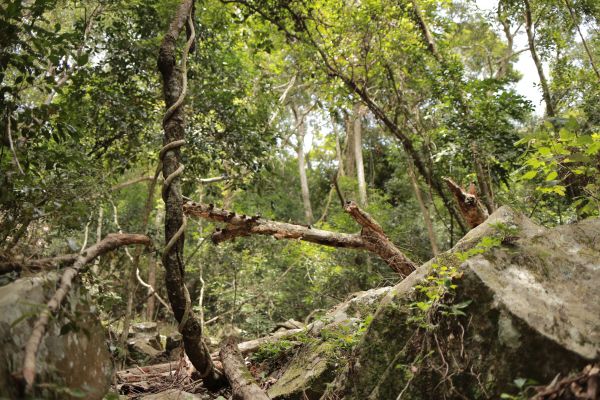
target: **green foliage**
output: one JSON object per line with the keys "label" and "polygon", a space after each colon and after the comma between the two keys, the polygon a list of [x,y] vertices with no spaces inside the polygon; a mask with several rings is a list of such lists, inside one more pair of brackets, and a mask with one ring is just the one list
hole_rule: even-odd
{"label": "green foliage", "polygon": [[524,159],[524,171],[521,175],[520,180],[531,182],[540,193],[558,196],[567,196],[573,200],[571,207],[575,208],[580,215],[596,215],[598,211],[600,188],[598,160],[600,153],[600,132],[592,131],[586,131],[579,126],[576,118],[570,117],[559,130],[551,123],[545,124],[533,133],[520,140],[519,144],[527,143],[530,149]]}
{"label": "green foliage", "polygon": [[516,229],[500,223],[494,226],[498,231],[499,235],[493,237],[485,236],[473,247],[465,251],[454,253],[440,257],[431,264],[431,273],[426,276],[422,283],[414,286],[415,291],[421,296],[421,300],[411,303],[410,308],[416,312],[411,316],[410,321],[425,329],[430,330],[435,328],[436,324],[433,314],[437,314],[441,317],[457,317],[466,315],[463,310],[471,304],[471,300],[466,300],[459,303],[453,303],[454,294],[457,287],[457,282],[462,277],[462,273],[459,269],[459,265],[471,257],[485,253],[494,248],[500,246],[504,239],[510,235],[517,233]]}

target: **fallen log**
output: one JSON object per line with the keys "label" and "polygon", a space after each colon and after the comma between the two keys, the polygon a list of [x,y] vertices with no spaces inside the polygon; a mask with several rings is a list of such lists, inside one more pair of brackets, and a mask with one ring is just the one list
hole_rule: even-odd
{"label": "fallen log", "polygon": [[224,372],[232,388],[234,400],[269,400],[268,395],[256,384],[246,366],[234,338],[228,337],[225,341],[219,353],[222,361]]}
{"label": "fallen log", "polygon": [[[271,343],[276,342],[287,337],[289,337],[306,330],[310,328],[310,325],[304,328],[292,329],[284,331],[277,332],[270,335],[244,342],[238,343],[238,349],[244,356],[248,354],[252,353],[256,351],[263,345]],[[218,358],[219,356],[218,352],[213,352],[210,356],[214,359]]]}
{"label": "fallen log", "polygon": [[16,373],[15,378],[24,383],[26,392],[31,392],[35,378],[36,372],[36,356],[50,318],[59,308],[62,302],[70,289],[73,280],[77,275],[82,267],[94,259],[98,256],[122,246],[134,244],[151,245],[151,240],[148,236],[136,234],[109,234],[101,241],[87,249],[79,255],[73,265],[65,269],[61,277],[60,284],[57,290],[40,314],[33,327],[31,335],[25,346],[25,351],[23,367],[21,374]]}
{"label": "fallen log", "polygon": [[294,239],[334,247],[362,249],[372,252],[380,257],[396,272],[404,277],[416,269],[416,264],[400,251],[385,234],[381,226],[367,213],[363,210],[353,201],[348,201],[344,207],[345,211],[358,223],[362,226],[361,232],[357,234],[339,233],[314,228],[310,226],[269,220],[256,215],[251,217],[223,209],[216,208],[211,204],[204,204],[192,202],[185,203],[183,207],[184,214],[226,224],[224,228],[216,230],[212,235],[212,241],[216,244],[239,237],[254,234],[271,236],[277,239]]}

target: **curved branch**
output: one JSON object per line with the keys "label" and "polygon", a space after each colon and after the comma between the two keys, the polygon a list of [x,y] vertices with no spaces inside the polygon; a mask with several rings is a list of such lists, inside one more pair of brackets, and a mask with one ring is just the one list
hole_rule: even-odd
{"label": "curved branch", "polygon": [[66,268],[61,278],[59,287],[52,297],[34,325],[31,335],[26,344],[22,374],[22,378],[26,386],[26,391],[30,392],[34,383],[36,371],[36,356],[50,318],[58,309],[70,289],[73,280],[77,275],[82,267],[100,255],[126,245],[137,244],[148,246],[152,244],[151,240],[148,236],[136,234],[109,234],[103,240],[87,249],[78,256],[72,267]]}

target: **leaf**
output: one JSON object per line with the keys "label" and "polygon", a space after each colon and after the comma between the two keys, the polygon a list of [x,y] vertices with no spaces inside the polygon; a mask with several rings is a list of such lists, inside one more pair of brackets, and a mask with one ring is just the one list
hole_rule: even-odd
{"label": "leaf", "polygon": [[469,306],[472,302],[472,300],[467,300],[453,305],[453,308],[459,309],[463,309]]}
{"label": "leaf", "polygon": [[521,179],[524,180],[530,180],[536,177],[538,172],[536,170],[533,170],[529,171],[523,175],[522,175]]}
{"label": "leaf", "polygon": [[556,179],[558,177],[558,173],[556,171],[552,171],[547,175],[545,180],[547,181],[551,181]]}
{"label": "leaf", "polygon": [[520,389],[522,389],[527,382],[527,379],[523,378],[518,378],[514,380],[514,384]]}

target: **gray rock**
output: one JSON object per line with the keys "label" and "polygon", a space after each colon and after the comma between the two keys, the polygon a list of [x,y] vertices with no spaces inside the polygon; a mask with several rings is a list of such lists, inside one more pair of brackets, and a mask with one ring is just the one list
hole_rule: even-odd
{"label": "gray rock", "polygon": [[384,287],[356,293],[351,295],[348,299],[331,310],[320,319],[309,325],[306,332],[310,339],[300,347],[295,355],[280,373],[281,377],[268,389],[268,394],[272,399],[293,400],[318,399],[325,391],[327,386],[334,378],[342,363],[337,353],[340,343],[335,341],[352,337],[360,327],[360,323],[368,315],[374,312],[380,299],[392,288]]}
{"label": "gray rock", "polygon": [[155,322],[143,322],[139,323],[136,323],[132,325],[132,329],[135,334],[156,335],[158,334],[158,330],[157,323]]}
{"label": "gray rock", "polygon": [[[63,304],[63,311],[56,318],[51,320],[39,350],[36,365],[38,383],[49,383],[55,385],[53,389],[45,389],[37,395],[43,398],[69,398],[68,393],[83,393],[87,399],[101,399],[110,387],[112,372],[112,363],[106,342],[103,328],[91,310],[85,293],[76,283]],[[24,354],[23,349],[31,333],[31,329],[39,311],[54,292],[58,275],[53,273],[20,279],[0,288],[0,398],[6,397],[13,398],[17,397],[16,388],[10,374],[21,370]],[[71,321],[66,315],[76,316],[75,321]]]}
{"label": "gray rock", "polygon": [[[433,261],[426,263],[390,291],[382,301],[365,336],[356,348],[351,361],[322,398],[367,399],[396,399],[401,392],[403,399],[461,398],[478,399],[499,398],[502,393],[515,393],[514,380],[518,378],[532,379],[539,382],[551,381],[558,373],[565,375],[580,368],[600,356],[600,220],[596,219],[550,229],[539,227],[522,215],[504,206],[482,224],[468,233],[452,251],[436,260],[438,265],[454,265],[463,275],[457,280],[452,303],[471,302],[464,310],[467,316],[440,316],[428,330],[420,328],[414,319],[418,312],[413,304],[421,299],[414,287],[432,272]],[[472,257],[462,264],[451,253],[472,248],[485,237],[498,235],[498,222],[517,229],[515,237],[498,247]]]}

